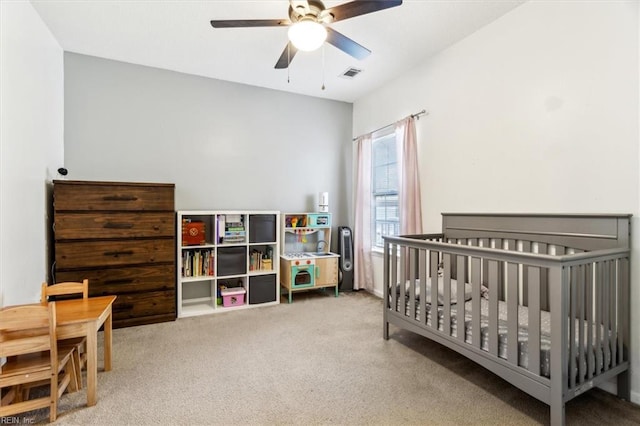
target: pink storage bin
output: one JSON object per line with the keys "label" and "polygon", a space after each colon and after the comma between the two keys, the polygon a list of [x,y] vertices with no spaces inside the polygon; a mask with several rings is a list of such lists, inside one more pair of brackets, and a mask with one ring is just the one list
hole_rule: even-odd
{"label": "pink storage bin", "polygon": [[244,304],[244,299],[246,291],[243,287],[236,287],[232,288],[229,288],[221,290],[221,294],[223,301],[223,306],[228,307],[239,306]]}

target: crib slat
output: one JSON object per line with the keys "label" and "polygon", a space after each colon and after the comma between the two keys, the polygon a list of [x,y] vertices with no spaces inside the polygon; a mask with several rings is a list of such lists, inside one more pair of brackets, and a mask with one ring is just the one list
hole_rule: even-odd
{"label": "crib slat", "polygon": [[630,322],[629,313],[627,310],[627,304],[622,302],[629,298],[629,260],[626,258],[619,260],[619,273],[618,298],[620,302],[618,309],[618,334],[617,338],[618,342],[618,359],[620,364],[625,361],[624,345],[628,345],[627,338],[629,335],[629,328]]}
{"label": "crib slat", "polygon": [[553,326],[551,337],[550,362],[550,399],[552,407],[551,410],[551,424],[564,424],[564,399],[568,388],[567,341],[568,336],[567,332],[568,296],[568,285],[569,281],[568,268],[558,266],[549,268],[550,300],[551,305],[550,314],[550,319]]}
{"label": "crib slat", "polygon": [[[462,296],[462,300],[456,304],[456,336],[460,341],[464,342],[466,338],[465,334],[465,329],[466,303],[464,303],[464,296]],[[465,295],[464,286],[466,282],[466,261],[465,256],[459,256],[456,256],[457,262],[457,295]]]}
{"label": "crib slat", "polygon": [[[502,248],[508,251],[516,251],[517,247],[515,239],[503,239]],[[500,291],[501,291],[500,298],[501,301],[506,301],[508,289],[507,291],[507,285],[505,281],[503,281]],[[507,263],[505,261],[504,266],[504,277],[506,277],[508,273]]]}
{"label": "crib slat", "polygon": [[482,341],[480,323],[481,325],[481,258],[476,257],[472,257],[471,264],[472,303],[472,345],[480,349]]}
{"label": "crib slat", "polygon": [[[547,270],[541,270],[541,282],[540,286],[541,298],[541,310],[549,311],[549,303],[548,289]],[[550,254],[551,248],[552,246],[545,243],[539,242],[538,247],[537,253],[544,254]]]}
{"label": "crib slat", "polygon": [[[520,293],[522,297],[522,301],[521,302],[523,306],[528,306],[528,299],[529,295],[528,288],[528,268],[525,264],[522,267],[522,287]],[[531,241],[520,241],[522,248],[522,252],[526,253],[531,252]]]}
{"label": "crib slat", "polygon": [[[398,311],[398,291],[401,286],[401,281],[398,280],[397,270],[398,260],[397,254],[398,250],[398,246],[395,244],[390,244],[390,274],[389,285],[392,287],[389,289],[391,296],[391,302],[393,311]],[[403,311],[405,306],[402,306]]]}
{"label": "crib slat", "polygon": [[585,270],[584,265],[579,265],[577,272],[577,286],[576,293],[577,305],[578,335],[578,376],[577,383],[582,384],[585,379],[585,347],[584,349],[585,341],[584,331],[585,317],[585,299],[584,295],[585,275]]}
{"label": "crib slat", "polygon": [[529,304],[528,309],[528,355],[529,357],[528,370],[537,375],[540,375],[540,274],[540,267],[528,266],[528,300]]}
{"label": "crib slat", "polygon": [[576,341],[575,328],[577,312],[577,275],[577,271],[576,267],[570,267],[570,295],[569,318],[569,374],[570,388],[574,388],[576,385]]}
{"label": "crib slat", "polygon": [[592,379],[595,369],[595,365],[593,339],[593,334],[594,312],[595,308],[593,303],[594,297],[594,278],[593,280],[594,269],[593,264],[585,264],[586,288],[586,306],[587,336],[586,334],[587,342],[587,378],[588,380]]}
{"label": "crib slat", "polygon": [[428,250],[421,250],[420,255],[419,264],[418,269],[420,297],[419,302],[420,322],[426,325],[428,316],[426,306],[426,282],[427,260]]}
{"label": "crib slat", "polygon": [[609,288],[610,272],[611,261],[603,261],[602,301],[603,309],[603,327],[603,342],[602,346],[603,354],[603,371],[608,371],[610,362],[610,343],[609,332],[610,328],[609,319],[609,307],[610,305],[609,300],[610,292]]}
{"label": "crib slat", "polygon": [[507,317],[508,330],[507,333],[507,358],[509,362],[515,365],[518,365],[518,287],[518,264],[512,263],[507,263],[507,310],[508,308]]}
{"label": "crib slat", "polygon": [[488,342],[488,349],[491,354],[497,357],[498,355],[498,288],[499,284],[498,277],[498,261],[488,260],[489,306],[489,319]]}
{"label": "crib slat", "polygon": [[609,309],[610,339],[610,347],[611,351],[610,358],[610,367],[613,368],[617,365],[616,354],[617,356],[616,337],[617,333],[616,310],[616,300],[617,272],[618,264],[617,260],[612,260],[610,265],[609,294]]}
{"label": "crib slat", "polygon": [[409,254],[408,263],[408,269],[409,291],[409,313],[412,320],[416,320],[416,300],[415,296],[416,292],[416,271],[417,259],[419,249],[409,248],[408,256]]}
{"label": "crib slat", "polygon": [[430,254],[430,258],[431,292],[431,328],[438,329],[438,325],[439,320],[438,315],[438,274],[439,256],[439,252],[431,250]]}
{"label": "crib slat", "polygon": [[595,312],[595,348],[596,356],[595,375],[601,374],[602,368],[602,361],[603,363],[602,354],[602,309],[602,281],[603,271],[602,262],[597,262],[595,265],[596,274],[595,275],[595,292],[594,299],[596,307]]}
{"label": "crib slat", "polygon": [[408,260],[408,247],[400,247],[400,255],[399,263],[401,266],[399,272],[400,276],[399,287],[400,290],[399,295],[399,301],[401,305],[399,308],[402,309],[402,315],[407,315],[405,306],[406,300],[406,283],[407,279],[406,275],[407,271],[406,265]]}
{"label": "crib slat", "polygon": [[616,314],[617,328],[615,338],[616,336],[616,351],[617,355],[616,360],[618,364],[623,362],[622,352],[623,338],[624,333],[623,329],[624,325],[623,314],[623,299],[624,301],[622,290],[624,286],[625,274],[624,267],[625,263],[625,259],[619,259],[618,264],[618,280],[616,288],[616,298],[618,302],[618,306]]}
{"label": "crib slat", "polygon": [[[443,330],[447,336],[452,336],[451,323],[451,261],[452,255],[448,253],[443,253],[443,285],[444,291],[443,314]],[[460,301],[464,300],[462,297]]]}
{"label": "crib slat", "polygon": [[[481,262],[482,266],[481,268],[482,284],[485,285],[489,282],[488,279],[488,260],[484,258],[482,258]],[[478,242],[480,247],[486,247],[486,248],[490,247],[490,239],[488,238],[482,238],[478,240]]]}

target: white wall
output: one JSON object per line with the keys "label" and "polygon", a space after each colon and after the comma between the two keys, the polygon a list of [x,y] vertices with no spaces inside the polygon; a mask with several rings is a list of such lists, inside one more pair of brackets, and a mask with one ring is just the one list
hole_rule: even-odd
{"label": "white wall", "polygon": [[[638,1],[621,2],[528,2],[376,91],[354,103],[354,135],[362,134],[424,108],[430,113],[417,123],[425,232],[438,231],[441,226],[440,212],[468,212],[633,213],[633,245],[640,248],[639,105],[639,68]],[[632,343],[632,388],[634,402],[640,402],[640,331],[634,327]],[[633,249],[632,324],[638,323],[640,300],[640,250]]]}
{"label": "white wall", "polygon": [[28,1],[1,1],[0,6],[1,23],[0,44],[0,93],[0,233],[0,306],[35,302],[39,299],[40,285],[47,277],[49,222],[50,184],[63,160],[63,51]]}
{"label": "white wall", "polygon": [[346,165],[351,164],[352,104],[315,98],[71,53],[65,53],[65,164],[72,179],[172,182],[176,184],[176,209],[238,209],[296,211],[317,210],[317,193],[328,190],[335,225],[343,224],[347,217],[347,183],[352,180]]}

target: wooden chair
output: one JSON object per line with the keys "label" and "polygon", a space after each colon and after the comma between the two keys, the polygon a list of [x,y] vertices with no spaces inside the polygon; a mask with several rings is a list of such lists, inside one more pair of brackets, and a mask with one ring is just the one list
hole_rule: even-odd
{"label": "wooden chair", "polygon": [[[56,334],[56,318],[55,303],[13,306],[0,308],[0,357],[6,357],[7,361],[0,369],[0,391],[6,388],[8,392],[2,398],[2,405],[0,405],[0,418],[41,408],[49,407],[49,419],[52,423],[57,417],[57,405],[59,399],[69,385],[73,386],[76,379],[73,354],[74,349],[58,350]],[[50,390],[49,395],[30,400],[24,398],[21,391],[23,387],[28,388],[41,384],[49,384]]]}
{"label": "wooden chair", "polygon": [[[78,295],[82,294],[82,298],[88,299],[88,279],[85,279],[81,282],[64,282],[48,286],[46,282],[42,282],[41,293],[41,302],[46,304],[51,296],[61,296]],[[86,337],[80,337],[78,338],[64,339],[58,341],[58,348],[75,347],[76,351],[74,352],[77,382],[76,385],[77,389],[82,389],[82,376],[81,371],[86,365]]]}

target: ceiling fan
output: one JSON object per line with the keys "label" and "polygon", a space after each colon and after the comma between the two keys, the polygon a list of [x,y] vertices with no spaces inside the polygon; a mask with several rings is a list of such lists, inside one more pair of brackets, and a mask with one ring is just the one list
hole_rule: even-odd
{"label": "ceiling fan", "polygon": [[346,53],[357,59],[365,59],[371,51],[344,35],[328,26],[331,23],[401,5],[403,0],[356,0],[327,9],[321,0],[290,0],[289,19],[233,20],[211,20],[210,22],[213,28],[267,27],[289,26],[289,41],[277,62],[274,68],[279,69],[287,68],[290,64],[298,50],[309,51],[317,49],[326,41]]}

